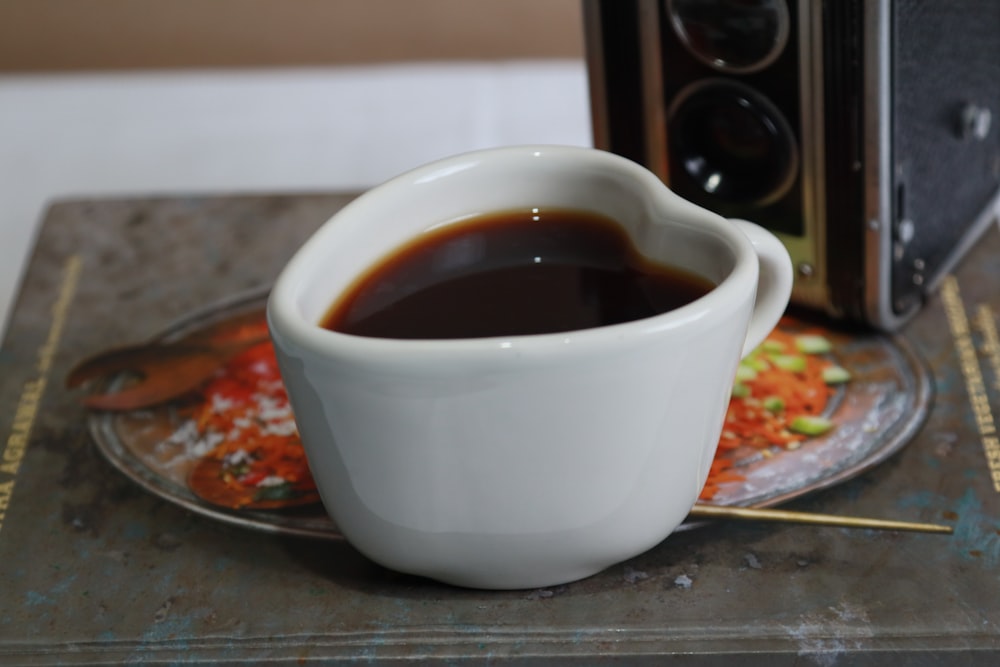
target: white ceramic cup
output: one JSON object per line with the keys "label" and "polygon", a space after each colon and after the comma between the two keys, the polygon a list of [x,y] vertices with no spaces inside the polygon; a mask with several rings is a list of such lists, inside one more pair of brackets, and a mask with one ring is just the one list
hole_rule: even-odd
{"label": "white ceramic cup", "polygon": [[[527,146],[486,150],[453,157],[415,169],[367,192],[334,215],[293,257],[273,287],[267,306],[270,328],[302,440],[325,507],[348,541],[368,557],[390,568],[464,586],[502,589],[547,586],[586,577],[659,544],[683,521],[704,483],[716,448],[739,359],[767,336],[787,306],[792,280],[791,262],[782,244],[766,230],[746,222],[726,220],[678,197],[644,167],[610,153],[586,148]],[[709,278],[718,287],[686,306],[646,319],[565,333],[453,340],[398,340],[360,337],[324,330],[317,323],[355,278],[396,248],[433,227],[483,213],[534,207],[568,208],[600,213],[619,221],[643,254]]]}

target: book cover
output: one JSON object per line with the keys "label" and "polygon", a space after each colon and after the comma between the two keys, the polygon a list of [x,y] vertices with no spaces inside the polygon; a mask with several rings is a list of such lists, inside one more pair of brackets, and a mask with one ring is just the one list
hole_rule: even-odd
{"label": "book cover", "polygon": [[[902,393],[925,387],[927,395],[905,406],[899,420],[910,427],[886,455],[806,494],[792,494],[782,505],[796,510],[948,524],[953,535],[726,521],[704,523],[673,535],[654,549],[586,580],[548,589],[496,592],[459,589],[391,572],[371,563],[321,525],[304,531],[294,508],[276,520],[273,514],[214,515],[170,496],[169,484],[122,465],[98,446],[101,425],[62,384],[73,363],[105,348],[144,341],[232,296],[265,289],[300,243],[350,197],[301,195],[70,201],[54,204],[47,213],[0,354],[0,664],[86,664],[120,662],[307,662],[331,660],[386,662],[403,659],[551,664],[576,660],[661,664],[667,655],[683,655],[688,664],[710,664],[739,655],[742,664],[881,664],[898,659],[993,664],[1000,649],[1000,443],[996,427],[1000,400],[1000,232],[991,229],[897,339],[878,337],[879,345],[909,351],[901,357],[915,379]],[[872,334],[838,331],[837,340],[870,342]]]}

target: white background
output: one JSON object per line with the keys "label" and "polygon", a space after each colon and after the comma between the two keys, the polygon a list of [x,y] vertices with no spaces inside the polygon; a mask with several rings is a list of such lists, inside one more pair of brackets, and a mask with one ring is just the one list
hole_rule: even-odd
{"label": "white background", "polygon": [[5,329],[18,292],[18,284],[47,205],[54,200],[154,194],[325,191],[365,188],[422,163],[468,149],[523,143],[592,145],[586,73],[583,61],[545,61],[395,65],[319,69],[28,76],[0,76],[0,328]]}

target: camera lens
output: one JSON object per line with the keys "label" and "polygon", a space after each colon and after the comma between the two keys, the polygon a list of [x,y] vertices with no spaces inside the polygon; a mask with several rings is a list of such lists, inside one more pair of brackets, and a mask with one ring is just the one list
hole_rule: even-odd
{"label": "camera lens", "polygon": [[789,12],[784,0],[666,0],[668,14],[673,29],[686,48],[699,60],[720,71],[735,73],[753,72],[767,66],[777,58],[786,44],[789,33]]}
{"label": "camera lens", "polygon": [[764,205],[775,201],[786,193],[794,181],[799,165],[797,143],[789,125],[779,110],[765,97],[753,89],[737,82],[714,80],[702,80],[681,91],[668,113],[668,138],[671,163],[714,201],[742,205]]}

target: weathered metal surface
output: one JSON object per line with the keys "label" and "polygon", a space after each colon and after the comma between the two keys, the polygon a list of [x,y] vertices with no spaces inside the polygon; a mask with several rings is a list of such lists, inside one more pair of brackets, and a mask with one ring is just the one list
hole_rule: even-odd
{"label": "weathered metal surface", "polygon": [[950,281],[904,333],[932,367],[937,398],[926,423],[914,440],[884,464],[853,480],[791,504],[796,509],[955,524],[953,537],[783,525],[722,523],[672,536],[653,550],[589,579],[553,589],[505,592],[461,590],[389,572],[367,561],[346,544],[263,534],[196,516],[141,489],[103,459],[90,440],[84,412],[60,384],[72,362],[99,349],[148,337],[189,311],[245,289],[269,283],[300,242],[347,199],[336,195],[67,202],[48,211],[0,356],[0,664],[54,664],[131,662],[305,662],[339,658],[378,662],[414,658],[548,664],[576,660],[659,664],[671,653],[684,665],[716,664],[739,656],[739,664],[885,664],[904,658],[912,663],[996,663],[1000,653],[1000,497],[991,478],[988,456],[1000,453],[993,420],[1000,396],[995,335],[1000,298],[1000,233],[990,232]]}

